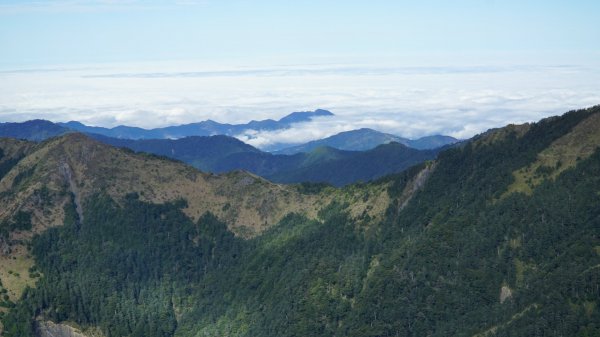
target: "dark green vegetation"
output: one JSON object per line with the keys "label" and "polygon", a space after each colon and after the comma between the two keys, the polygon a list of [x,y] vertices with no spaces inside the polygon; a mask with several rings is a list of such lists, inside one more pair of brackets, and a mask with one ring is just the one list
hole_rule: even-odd
{"label": "dark green vegetation", "polygon": [[[108,336],[526,336],[600,336],[600,149],[559,175],[555,180],[546,180],[534,188],[532,194],[504,194],[514,179],[512,173],[536,160],[538,154],[600,109],[600,107],[570,113],[534,124],[521,136],[512,131],[490,143],[481,138],[441,153],[424,185],[403,208],[407,190],[427,165],[422,165],[376,182],[389,185],[390,203],[385,221],[374,223],[349,216],[344,205],[334,202],[322,208],[317,221],[292,214],[260,236],[247,240],[234,237],[220,221],[208,213],[194,223],[181,212],[185,201],[156,205],[142,202],[134,193],[117,202],[100,193],[85,205],[84,223],[80,223],[72,203],[65,206],[65,225],[48,230],[33,239],[31,251],[43,277],[4,318],[5,336],[32,336],[34,319],[74,322],[86,327],[98,327]],[[320,193],[319,185],[303,184],[309,193]]]}
{"label": "dark green vegetation", "polygon": [[[208,172],[216,172],[215,167],[219,166],[219,163],[231,156],[242,153],[248,155],[264,153],[259,150],[232,137],[226,136],[219,136],[203,137],[199,136],[187,137],[175,140],[167,139],[134,140],[113,138],[95,134],[90,134],[89,136],[103,143],[117,147],[127,148],[137,152],[144,152],[176,159],[187,163],[201,170]],[[228,171],[236,169],[235,165],[233,165]]]}
{"label": "dark green vegetation", "polygon": [[[369,181],[393,173],[400,172],[412,166],[435,158],[439,150],[418,150],[410,148],[398,143],[389,143],[364,152],[343,152],[329,148],[318,148],[307,154],[300,154],[294,155],[304,157],[309,163],[287,171],[275,172],[265,177],[276,182],[286,183],[309,182],[326,182],[336,186],[342,186],[353,183]],[[333,154],[343,154],[333,159],[320,159]],[[319,159],[310,161],[315,157]]]}
{"label": "dark green vegetation", "polygon": [[278,183],[297,183],[304,182],[327,183],[337,186],[341,186],[361,181],[365,182],[392,173],[399,172],[411,166],[434,158],[439,150],[418,150],[396,143],[385,144],[367,151],[343,151],[328,147],[318,147],[307,153],[299,153],[292,155],[276,155],[261,151],[232,137],[224,136],[198,137],[188,137],[176,140],[159,139],[145,140],[118,139],[96,135],[89,135],[97,140],[110,145],[164,156],[183,161],[203,171],[221,173],[237,170],[245,170]]}
{"label": "dark green vegetation", "polygon": [[21,158],[7,158],[2,149],[0,149],[0,179],[10,171],[18,162]]}
{"label": "dark green vegetation", "polygon": [[20,160],[24,158],[27,152],[32,146],[30,143],[22,141],[7,139],[8,142],[6,144],[7,148],[4,149],[0,148],[0,180],[14,168]]}
{"label": "dark green vegetation", "polygon": [[4,221],[0,222],[0,237],[7,239],[9,233],[16,230],[30,230],[32,227],[31,218],[31,214],[27,212],[23,211],[18,211],[15,215],[12,220],[8,221]]}

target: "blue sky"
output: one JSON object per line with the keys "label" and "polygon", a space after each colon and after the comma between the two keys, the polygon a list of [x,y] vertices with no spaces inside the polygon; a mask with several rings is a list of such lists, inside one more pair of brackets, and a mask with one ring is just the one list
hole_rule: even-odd
{"label": "blue sky", "polygon": [[598,55],[600,36],[600,2],[575,0],[517,1],[510,0],[406,1],[398,0],[346,1],[255,1],[243,0],[155,1],[60,0],[52,1],[0,0],[0,45],[4,46],[1,58],[3,65],[17,66],[109,62],[127,62],[192,59],[209,61],[226,60],[236,62],[278,62],[312,60],[326,60],[332,62],[355,58],[367,62],[377,62],[379,58],[401,57],[405,62],[416,63],[427,53],[435,60],[449,59],[454,63],[462,56],[477,58],[482,62],[495,62],[509,54],[518,63],[519,52],[527,62],[533,57],[543,57],[543,61],[567,62],[570,56],[587,61]]}
{"label": "blue sky", "polygon": [[61,122],[74,119],[95,125],[112,126],[123,124],[151,127],[200,121],[209,118],[224,122],[244,122],[250,119],[277,118],[293,111],[327,108],[338,115],[335,121],[321,121],[277,134],[251,135],[256,146],[284,140],[304,141],[359,127],[369,127],[411,138],[439,132],[465,138],[492,127],[535,120],[572,109],[600,104],[600,1],[515,1],[511,0],[403,1],[306,0],[302,1],[197,0],[163,1],[109,0],[0,0],[0,121],[20,121],[37,117]]}

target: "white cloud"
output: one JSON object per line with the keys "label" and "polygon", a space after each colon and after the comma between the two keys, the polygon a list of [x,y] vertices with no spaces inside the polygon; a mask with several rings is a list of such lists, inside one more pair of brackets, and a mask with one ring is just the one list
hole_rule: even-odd
{"label": "white cloud", "polygon": [[105,65],[88,67],[9,71],[0,72],[0,121],[21,121],[34,118],[41,118],[57,121],[78,120],[91,125],[112,126],[123,124],[150,128],[212,119],[220,122],[239,123],[269,118],[277,119],[291,112],[324,108],[336,113],[336,118],[325,118],[284,130],[242,134],[239,138],[261,148],[276,143],[299,143],[362,127],[367,127],[409,138],[441,133],[461,138],[466,138],[492,127],[537,120],[544,117],[600,103],[600,68],[560,67],[410,67],[390,66],[374,67],[351,65],[324,65],[265,67],[240,67],[210,66],[194,63],[168,64]]}
{"label": "white cloud", "polygon": [[287,144],[297,144],[327,137],[344,131],[348,131],[354,129],[353,125],[343,118],[333,117],[314,118],[311,122],[293,124],[291,128],[271,131],[265,131],[247,130],[243,133],[235,137],[249,144],[259,148],[267,148],[272,145],[280,143]]}

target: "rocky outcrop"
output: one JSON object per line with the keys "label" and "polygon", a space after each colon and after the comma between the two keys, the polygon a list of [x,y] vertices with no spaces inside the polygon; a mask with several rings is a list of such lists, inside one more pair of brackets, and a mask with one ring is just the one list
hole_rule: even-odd
{"label": "rocky outcrop", "polygon": [[76,182],[73,176],[73,171],[66,161],[60,165],[59,170],[63,176],[69,186],[69,190],[73,193],[75,206],[76,206],[76,211],[78,215],[79,222],[83,222],[83,209],[81,203],[81,199],[78,187]]}
{"label": "rocky outcrop", "polygon": [[37,321],[36,324],[36,336],[39,337],[99,337],[99,335],[93,334],[85,334],[79,330],[75,328],[65,324],[57,324],[53,322],[49,321]]}
{"label": "rocky outcrop", "polygon": [[436,164],[437,163],[433,162],[426,165],[412,180],[408,182],[399,199],[399,210],[402,210],[408,203],[416,193],[418,191],[423,187],[431,174],[435,169]]}
{"label": "rocky outcrop", "polygon": [[504,302],[512,297],[512,290],[507,286],[503,286],[501,287],[500,296],[500,303],[504,303]]}

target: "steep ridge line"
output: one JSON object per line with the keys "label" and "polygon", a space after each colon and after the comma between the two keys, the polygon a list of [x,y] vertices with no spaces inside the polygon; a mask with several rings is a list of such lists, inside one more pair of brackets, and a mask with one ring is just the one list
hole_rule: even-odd
{"label": "steep ridge line", "polygon": [[545,149],[537,155],[537,160],[525,167],[519,169],[513,172],[513,176],[515,180],[508,188],[503,197],[516,192],[521,192],[530,195],[533,189],[547,179],[554,179],[564,171],[575,166],[578,161],[585,159],[592,155],[596,148],[600,146],[600,111],[591,115],[579,123],[569,132],[556,140]]}

